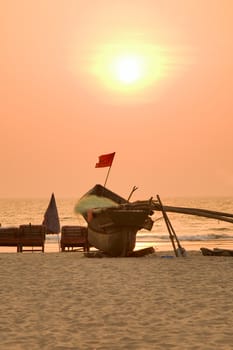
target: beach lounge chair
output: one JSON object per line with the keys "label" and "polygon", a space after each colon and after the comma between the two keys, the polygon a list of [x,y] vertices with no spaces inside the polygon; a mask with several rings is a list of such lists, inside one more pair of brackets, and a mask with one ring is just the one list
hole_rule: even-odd
{"label": "beach lounge chair", "polygon": [[[19,252],[28,251],[40,251],[44,252],[45,239],[46,231],[46,226],[42,225],[34,225],[28,224],[30,225],[20,225],[19,230]],[[24,247],[29,247],[32,249],[24,249]],[[36,249],[33,248],[36,247]]]}
{"label": "beach lounge chair", "polygon": [[60,244],[61,250],[62,252],[66,251],[67,247],[69,252],[70,249],[74,251],[74,248],[83,248],[83,251],[89,251],[89,246],[87,234],[88,234],[87,227],[81,226],[63,226],[61,232],[61,237]]}
{"label": "beach lounge chair", "polygon": [[13,247],[17,247],[17,251],[18,253],[20,248],[19,243],[19,228],[17,227],[0,227],[0,246]]}

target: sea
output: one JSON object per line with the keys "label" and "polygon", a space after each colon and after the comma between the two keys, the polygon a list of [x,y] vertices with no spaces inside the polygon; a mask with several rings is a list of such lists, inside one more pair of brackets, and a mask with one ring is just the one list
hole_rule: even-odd
{"label": "sea", "polygon": [[[186,249],[192,249],[197,250],[201,247],[215,247],[233,249],[233,224],[226,222],[198,216],[175,213],[167,213],[174,231],[181,245]],[[49,204],[49,199],[36,198],[24,199],[2,199],[0,201],[0,223],[2,227],[7,227],[18,226],[22,224],[41,224],[44,218],[44,214]],[[142,248],[152,246],[158,250],[167,250],[172,249],[169,233],[161,212],[155,211],[152,217],[154,224],[151,231],[142,230],[138,232],[136,248]],[[229,213],[233,214],[233,197],[201,198],[173,197],[175,198],[163,198],[163,205],[198,208]],[[78,200],[74,198],[56,198],[56,201],[61,227],[65,225],[87,225],[82,216],[75,213],[74,208]],[[55,251],[59,251],[59,235],[47,235],[46,240],[45,251],[50,252]],[[0,252],[7,251],[15,251],[14,247],[7,248],[5,247],[0,247]]]}

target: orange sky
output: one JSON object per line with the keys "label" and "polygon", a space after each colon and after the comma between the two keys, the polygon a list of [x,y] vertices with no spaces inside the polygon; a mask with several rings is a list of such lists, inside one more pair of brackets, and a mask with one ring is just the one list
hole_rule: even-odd
{"label": "orange sky", "polygon": [[[132,1],[90,0],[83,1],[75,0],[2,0],[0,6],[1,19],[0,42],[1,47],[0,64],[1,135],[0,142],[1,178],[0,197],[49,197],[52,191],[58,197],[79,197],[96,183],[104,183],[108,168],[94,169],[100,154],[116,152],[107,186],[126,198],[134,184],[139,188],[133,197],[145,199],[158,194],[162,196],[233,196],[233,99],[231,95],[233,88],[233,2],[229,0],[136,0]],[[92,68],[99,56],[104,61],[106,47],[111,49],[132,44],[138,48],[160,49],[166,57],[166,69],[162,76],[145,87],[127,94],[122,90],[104,85],[102,77],[94,75]]]}

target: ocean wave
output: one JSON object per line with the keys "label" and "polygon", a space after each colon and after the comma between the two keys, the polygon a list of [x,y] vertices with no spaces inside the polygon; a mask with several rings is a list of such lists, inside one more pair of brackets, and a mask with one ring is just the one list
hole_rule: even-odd
{"label": "ocean wave", "polygon": [[[199,234],[187,235],[177,236],[180,242],[181,241],[199,241],[218,240],[229,240],[233,239],[233,235],[231,234],[217,234],[213,233],[211,234]],[[170,236],[165,234],[161,235],[157,235],[151,234],[153,235],[137,235],[137,241],[146,242],[166,241],[170,240]]]}
{"label": "ocean wave", "polygon": [[[192,242],[199,241],[223,240],[233,240],[233,234],[227,234],[223,233],[223,234],[212,233],[210,234],[201,234],[183,235],[181,236],[177,235],[179,241],[188,241]],[[148,242],[152,243],[153,242],[157,242],[161,241],[166,242],[170,241],[170,238],[168,234],[154,235],[156,234],[146,235],[138,234],[137,237],[137,242]],[[52,234],[50,235],[46,235],[46,239],[47,243],[52,243],[56,242],[60,239],[60,235]]]}

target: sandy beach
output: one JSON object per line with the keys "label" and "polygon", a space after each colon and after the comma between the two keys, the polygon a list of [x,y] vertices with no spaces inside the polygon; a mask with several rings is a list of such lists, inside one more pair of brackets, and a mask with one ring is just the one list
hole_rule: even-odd
{"label": "sandy beach", "polygon": [[167,258],[173,255],[171,251],[160,251],[145,257],[135,258],[87,258],[80,252],[60,253],[0,253],[0,286],[1,300],[0,349],[24,350],[41,349],[114,350],[127,349],[193,349],[232,349],[233,336],[232,327],[233,282],[232,277],[233,259],[229,257],[203,257],[199,251],[188,251],[187,258]]}

